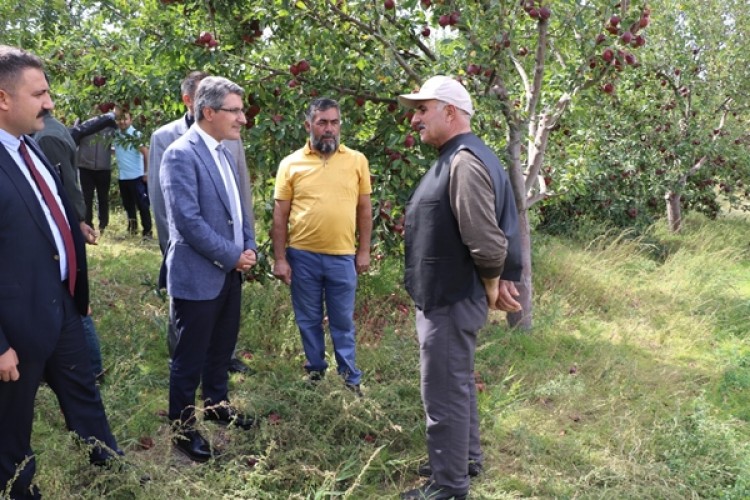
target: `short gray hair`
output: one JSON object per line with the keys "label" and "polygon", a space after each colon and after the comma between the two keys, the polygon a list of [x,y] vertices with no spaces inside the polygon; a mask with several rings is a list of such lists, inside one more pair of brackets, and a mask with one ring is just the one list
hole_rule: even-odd
{"label": "short gray hair", "polygon": [[314,117],[315,113],[322,111],[326,111],[329,109],[334,108],[338,110],[340,115],[340,108],[339,104],[336,100],[326,97],[318,98],[311,102],[305,112],[305,116],[307,121],[311,123]]}
{"label": "short gray hair", "polygon": [[203,110],[207,108],[217,109],[221,108],[227,95],[232,94],[238,95],[242,97],[244,93],[243,89],[237,84],[225,78],[209,76],[201,80],[196,91],[194,109],[197,122],[204,119]]}

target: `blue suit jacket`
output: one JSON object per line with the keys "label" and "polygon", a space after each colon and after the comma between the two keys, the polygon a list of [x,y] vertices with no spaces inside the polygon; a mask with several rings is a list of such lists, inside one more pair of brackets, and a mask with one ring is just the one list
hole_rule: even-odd
{"label": "blue suit jacket", "polygon": [[[0,243],[0,354],[12,347],[17,353],[22,364],[24,359],[46,359],[57,344],[57,339],[62,329],[63,316],[62,301],[67,291],[60,283],[59,254],[48,222],[34,190],[6,149],[0,144]],[[42,161],[53,177],[67,217],[71,224],[77,259],[77,279],[74,297],[79,314],[86,314],[88,306],[88,288],[85,245],[76,214],[64,191],[57,174],[35,142],[27,136],[26,143]]]}
{"label": "blue suit jacket", "polygon": [[[160,248],[165,252],[168,244],[168,227],[164,196],[160,181],[160,170],[164,153],[171,144],[187,132],[188,128],[185,115],[161,127],[152,134],[150,143],[148,167],[148,182],[149,198],[157,232]],[[241,140],[228,140],[222,142],[237,163],[237,170],[241,190],[247,199],[247,206],[250,210],[244,214],[250,220],[250,225],[254,227],[252,188],[248,172],[245,153]]]}
{"label": "blue suit jacket", "polygon": [[[232,272],[243,250],[256,248],[254,231],[248,217],[243,217],[244,248],[240,248],[234,242],[233,223],[229,199],[217,166],[208,148],[194,126],[172,144],[164,153],[160,174],[160,183],[164,195],[169,231],[169,243],[165,258],[167,291],[172,297],[189,300],[210,300],[216,298],[224,284],[227,272]],[[240,188],[240,200],[245,214],[253,211]],[[230,163],[237,183],[237,166],[229,154]]]}

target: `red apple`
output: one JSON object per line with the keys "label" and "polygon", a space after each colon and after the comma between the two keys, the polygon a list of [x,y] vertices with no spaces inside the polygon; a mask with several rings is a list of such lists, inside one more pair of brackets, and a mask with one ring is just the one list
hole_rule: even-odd
{"label": "red apple", "polygon": [[633,35],[630,31],[626,31],[621,35],[620,39],[622,43],[627,45],[628,44],[632,41],[633,37]]}
{"label": "red apple", "polygon": [[541,20],[548,20],[551,15],[551,11],[548,7],[544,6],[545,7],[541,7],[539,11],[539,15]]}
{"label": "red apple", "polygon": [[602,56],[603,60],[608,63],[612,61],[614,57],[614,52],[612,49],[608,48],[603,51]]}
{"label": "red apple", "polygon": [[595,40],[596,44],[598,45],[604,42],[606,38],[607,37],[603,34],[601,33],[599,34],[598,34]]}
{"label": "red apple", "polygon": [[421,35],[426,38],[430,36],[431,32],[430,28],[428,26],[424,26],[421,32]]}
{"label": "red apple", "polygon": [[455,25],[459,22],[460,18],[460,12],[458,11],[453,11],[450,15],[450,23],[448,23],[452,26]]}
{"label": "red apple", "polygon": [[531,18],[534,19],[538,19],[540,16],[539,11],[535,8],[531,8],[528,13]]}
{"label": "red apple", "polygon": [[472,63],[467,67],[466,72],[470,75],[479,75],[481,72],[481,67],[477,65]]}
{"label": "red apple", "polygon": [[106,78],[103,76],[99,75],[94,77],[92,81],[95,86],[100,87],[106,84]]}
{"label": "red apple", "polygon": [[614,92],[614,86],[612,83],[608,82],[602,86],[602,90],[606,93],[610,94]]}
{"label": "red apple", "polygon": [[649,24],[649,17],[647,16],[642,16],[639,20],[639,27],[642,28],[646,28]]}
{"label": "red apple", "polygon": [[423,8],[427,9],[428,8],[431,6],[431,0],[421,0],[421,2],[420,2]]}
{"label": "red apple", "polygon": [[357,96],[355,99],[355,103],[358,107],[362,107],[365,103],[366,102],[364,97],[360,96]]}
{"label": "red apple", "polygon": [[213,35],[210,32],[204,31],[202,32],[201,32],[197,40],[199,44],[207,44],[213,39]]}
{"label": "red apple", "polygon": [[384,3],[384,8],[387,10],[391,10],[395,8],[395,1],[393,0],[385,0]]}
{"label": "red apple", "polygon": [[256,104],[252,104],[252,105],[248,107],[247,112],[246,112],[248,116],[253,117],[257,116],[260,112],[261,110],[260,106]]}
{"label": "red apple", "polygon": [[299,74],[300,70],[297,64],[291,64],[289,68],[289,72],[294,76],[296,76]]}
{"label": "red apple", "polygon": [[616,27],[620,23],[620,19],[619,16],[615,15],[614,15],[610,17],[609,24]]}
{"label": "red apple", "polygon": [[308,61],[304,59],[300,60],[297,64],[298,70],[301,72],[306,72],[310,70],[310,65]]}
{"label": "red apple", "polygon": [[405,137],[404,142],[404,146],[407,148],[412,148],[415,144],[415,140],[414,136],[410,134]]}
{"label": "red apple", "polygon": [[449,25],[450,23],[450,16],[448,15],[442,14],[439,18],[438,22],[441,27],[445,27]]}

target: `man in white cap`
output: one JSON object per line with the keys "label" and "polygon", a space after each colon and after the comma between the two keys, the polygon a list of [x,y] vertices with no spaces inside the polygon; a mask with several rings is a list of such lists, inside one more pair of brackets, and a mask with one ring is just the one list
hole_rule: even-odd
{"label": "man in white cap", "polygon": [[521,265],[516,206],[508,177],[496,155],[471,131],[470,120],[474,112],[470,95],[458,81],[445,76],[436,76],[426,81],[419,92],[399,96],[400,104],[415,111],[411,123],[419,132],[421,140],[439,150],[438,159],[422,179],[407,205],[405,231],[405,285],[416,306],[416,325],[420,346],[421,393],[425,410],[429,463],[420,466],[419,474],[430,477],[421,487],[403,493],[401,498],[462,499],[468,494],[470,477],[480,474],[482,465],[474,372],[474,361],[477,333],[487,320],[488,308],[506,311],[519,311],[521,306],[515,299],[518,293],[513,282],[520,279]]}

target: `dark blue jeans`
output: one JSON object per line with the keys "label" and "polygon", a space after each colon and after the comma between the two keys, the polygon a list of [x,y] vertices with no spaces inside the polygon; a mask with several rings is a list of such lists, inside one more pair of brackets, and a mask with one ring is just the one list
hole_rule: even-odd
{"label": "dark blue jeans", "polygon": [[330,332],[333,344],[338,373],[350,384],[360,384],[361,371],[356,368],[355,360],[356,355],[355,327],[353,318],[357,277],[353,255],[328,255],[287,248],[287,258],[292,270],[291,293],[296,322],[299,328],[307,361],[306,370],[324,372],[329,364],[325,361],[324,308],[328,316]]}

